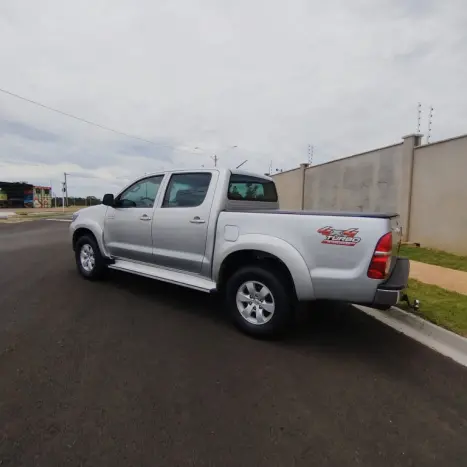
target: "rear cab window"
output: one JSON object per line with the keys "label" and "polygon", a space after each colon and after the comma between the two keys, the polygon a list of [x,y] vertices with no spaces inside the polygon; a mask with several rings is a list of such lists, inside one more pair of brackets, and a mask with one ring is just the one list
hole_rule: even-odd
{"label": "rear cab window", "polygon": [[256,201],[277,203],[278,197],[275,185],[273,181],[258,177],[248,175],[232,174],[230,177],[228,188],[228,199],[234,201]]}

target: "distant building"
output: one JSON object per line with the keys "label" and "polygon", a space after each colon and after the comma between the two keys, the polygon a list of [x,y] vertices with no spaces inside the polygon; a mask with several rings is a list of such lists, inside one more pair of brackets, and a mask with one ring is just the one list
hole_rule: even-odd
{"label": "distant building", "polygon": [[43,186],[34,186],[34,185],[22,182],[0,182],[0,207],[5,208],[22,208],[26,207],[33,208],[51,208],[52,204],[51,187]]}
{"label": "distant building", "polygon": [[45,186],[34,186],[33,191],[34,192],[33,207],[38,208],[52,208],[52,192],[51,187]]}

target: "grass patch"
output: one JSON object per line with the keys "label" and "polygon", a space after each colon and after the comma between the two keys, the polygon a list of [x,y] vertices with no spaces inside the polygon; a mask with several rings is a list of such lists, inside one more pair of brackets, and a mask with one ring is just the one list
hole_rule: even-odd
{"label": "grass patch", "polygon": [[64,211],[66,212],[58,211],[41,211],[37,210],[36,212],[23,212],[19,211],[15,212],[16,216],[11,216],[10,218],[18,217],[25,218],[35,219],[46,218],[51,218],[65,216],[70,216],[72,213],[72,211]]}
{"label": "grass patch", "polygon": [[404,256],[412,260],[435,265],[467,272],[467,257],[463,256],[460,256],[439,250],[405,245],[401,245],[399,256]]}
{"label": "grass patch", "polygon": [[56,208],[50,207],[52,208],[24,208],[18,209],[14,211],[17,215],[26,215],[42,213],[64,213],[62,212],[69,213],[73,213],[77,211],[86,207],[87,206],[72,206],[68,207],[64,209],[61,207]]}
{"label": "grass patch", "polygon": [[46,212],[37,211],[36,213],[32,212],[17,212],[16,215],[10,216],[9,217],[0,219],[0,223],[16,223],[21,222],[38,220],[52,218],[52,219],[64,217],[65,218],[70,216],[71,212],[69,211],[64,213],[60,211],[56,211]]}
{"label": "grass patch", "polygon": [[53,212],[47,212],[29,213],[28,216],[30,218],[49,218],[65,216],[69,216],[73,213],[68,212],[64,212],[66,213],[51,211]]}
{"label": "grass patch", "polygon": [[[409,279],[409,286],[406,292],[411,300],[416,299],[420,300],[420,308],[418,313],[424,318],[433,323],[443,327],[463,336],[467,337],[467,295],[458,294],[433,285],[425,284],[413,279]],[[397,306],[408,311],[407,303],[401,303]]]}

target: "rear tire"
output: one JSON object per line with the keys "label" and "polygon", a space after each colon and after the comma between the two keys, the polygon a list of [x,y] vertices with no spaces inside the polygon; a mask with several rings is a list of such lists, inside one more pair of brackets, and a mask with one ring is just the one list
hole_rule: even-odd
{"label": "rear tire", "polygon": [[277,272],[268,270],[255,266],[247,266],[234,273],[227,281],[225,293],[226,304],[233,323],[243,332],[254,337],[263,338],[280,336],[286,332],[292,322],[294,314],[294,292],[287,279]]}
{"label": "rear tire", "polygon": [[106,264],[95,239],[91,236],[86,235],[79,238],[75,247],[75,258],[78,271],[82,277],[88,280],[97,280],[102,278],[106,270]]}

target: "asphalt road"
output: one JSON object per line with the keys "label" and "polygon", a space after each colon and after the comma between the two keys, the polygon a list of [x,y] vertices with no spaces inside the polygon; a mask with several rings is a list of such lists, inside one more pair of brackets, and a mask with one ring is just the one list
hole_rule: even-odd
{"label": "asphalt road", "polygon": [[225,319],[217,298],[117,272],[102,283],[87,282],[77,275],[68,241],[66,223],[40,221],[0,226],[0,466],[258,466],[364,466],[465,466],[467,454],[467,370],[400,335],[354,309],[301,311],[295,331],[283,342],[261,342],[239,334]]}

